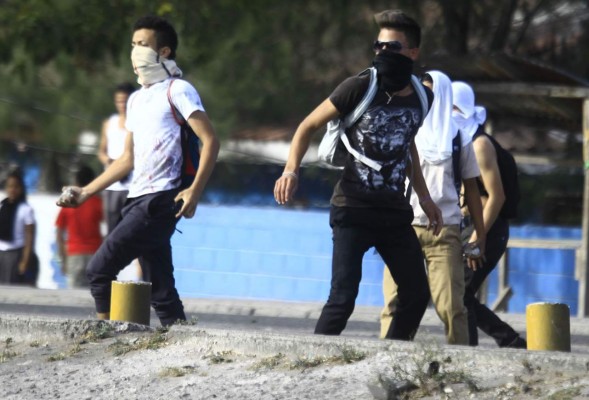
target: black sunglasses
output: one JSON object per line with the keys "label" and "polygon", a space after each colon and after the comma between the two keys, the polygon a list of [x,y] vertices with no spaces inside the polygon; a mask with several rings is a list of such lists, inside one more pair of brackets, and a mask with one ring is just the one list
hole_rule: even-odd
{"label": "black sunglasses", "polygon": [[385,49],[391,51],[398,52],[402,50],[403,49],[403,45],[398,41],[382,41],[376,40],[373,44],[373,50],[376,51],[381,51]]}

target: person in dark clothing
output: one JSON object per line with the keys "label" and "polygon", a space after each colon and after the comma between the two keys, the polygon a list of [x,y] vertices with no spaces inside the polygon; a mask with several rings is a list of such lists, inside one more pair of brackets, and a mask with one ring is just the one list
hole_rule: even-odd
{"label": "person in dark clothing", "polygon": [[[464,302],[468,312],[469,338],[469,345],[478,346],[478,332],[477,327],[493,338],[500,347],[527,348],[527,342],[513,328],[503,321],[491,310],[485,305],[480,303],[476,297],[477,292],[486,278],[491,273],[506,250],[509,237],[509,221],[500,214],[505,201],[504,186],[502,182],[498,164],[496,151],[490,139],[484,133],[483,124],[486,118],[485,108],[475,106],[475,97],[472,88],[464,82],[457,81],[452,83],[454,109],[453,118],[460,130],[473,137],[473,144],[481,175],[477,178],[483,206],[483,217],[486,234],[485,255],[483,265],[475,270],[465,268],[466,285],[464,298]],[[472,225],[466,223],[463,233],[463,238],[465,242],[476,240],[476,232],[473,232]],[[465,220],[469,220],[468,215]]]}
{"label": "person in dark clothing", "polygon": [[[414,137],[424,116],[418,95],[411,83],[412,66],[419,53],[421,29],[415,21],[399,10],[387,10],[375,15],[380,31],[373,47],[376,55],[373,64],[377,71],[378,89],[374,98],[363,115],[346,132],[352,146],[361,154],[380,163],[380,171],[373,169],[349,154],[341,178],[336,185],[331,200],[330,223],[333,235],[332,277],[330,294],[315,328],[315,334],[339,335],[344,329],[354,309],[362,273],[362,257],[373,246],[382,257],[399,287],[398,302],[393,321],[385,337],[389,339],[413,340],[429,301],[429,292],[422,251],[412,226],[413,211],[404,194],[406,173],[412,163],[419,166],[419,158],[414,142]],[[274,195],[278,204],[285,204],[291,200],[297,187],[299,167],[314,132],[331,120],[344,117],[354,110],[365,94],[369,85],[369,73],[347,78],[337,89],[301,122],[293,138],[288,159],[282,176],[275,182]],[[438,234],[443,224],[440,211],[433,202],[419,168],[413,168],[412,177],[413,188],[429,220],[429,228]],[[434,95],[426,88],[429,105]]]}

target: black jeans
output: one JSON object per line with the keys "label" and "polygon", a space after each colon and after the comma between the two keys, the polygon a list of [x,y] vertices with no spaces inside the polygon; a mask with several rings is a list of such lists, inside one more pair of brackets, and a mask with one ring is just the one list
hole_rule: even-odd
{"label": "black jeans", "polygon": [[[493,338],[500,347],[504,347],[513,343],[520,335],[509,325],[503,321],[491,310],[485,305],[480,303],[475,295],[486,278],[491,273],[506,250],[509,237],[509,222],[502,217],[498,217],[496,221],[489,231],[487,235],[485,255],[486,257],[483,267],[473,271],[465,267],[466,288],[464,301],[468,312],[469,336],[469,344],[472,346],[478,346],[478,334],[477,327],[485,333]],[[473,229],[465,229],[463,237],[467,240]]]}
{"label": "black jeans", "polygon": [[174,200],[178,190],[170,190],[129,199],[121,212],[122,218],[103,243],[91,260],[87,268],[87,272],[91,293],[94,298],[97,312],[102,313],[110,313],[111,283],[121,270],[135,259],[139,257],[144,280],[152,282],[151,303],[162,324],[166,326],[180,320],[186,319],[181,301],[175,287],[170,240],[178,220],[175,216],[177,209]]}
{"label": "black jeans", "polygon": [[416,333],[429,301],[430,296],[421,248],[411,224],[413,217],[412,211],[339,207],[331,207],[330,222],[333,232],[332,278],[329,297],[323,309],[315,329],[315,334],[339,335],[344,329],[354,309],[362,274],[362,261],[364,253],[374,246],[390,269],[393,278],[398,286],[398,298],[391,326],[386,336],[387,339],[412,340]]}

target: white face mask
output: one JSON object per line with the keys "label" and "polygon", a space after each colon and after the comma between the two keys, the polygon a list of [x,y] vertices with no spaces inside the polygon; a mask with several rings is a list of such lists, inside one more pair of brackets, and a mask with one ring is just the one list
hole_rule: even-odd
{"label": "white face mask", "polygon": [[467,118],[460,112],[456,110],[452,110],[452,117],[454,121],[455,124],[457,125],[458,129],[464,129],[469,123],[469,118]]}
{"label": "white face mask", "polygon": [[182,76],[182,72],[176,65],[175,61],[159,56],[157,52],[151,48],[146,46],[136,46],[132,48],[131,59],[133,65],[134,71],[138,76],[138,83],[144,86],[159,82],[164,80],[171,76],[180,77]]}

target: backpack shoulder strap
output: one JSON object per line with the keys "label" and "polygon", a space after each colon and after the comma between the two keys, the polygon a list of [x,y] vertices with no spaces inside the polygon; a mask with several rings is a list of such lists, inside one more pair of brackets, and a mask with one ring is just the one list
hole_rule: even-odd
{"label": "backpack shoulder strap", "polygon": [[[462,140],[460,131],[458,131],[456,135],[452,141],[452,160],[454,180],[454,185],[459,196],[460,194],[462,184],[461,167],[461,161],[460,163],[462,144]],[[457,197],[460,199],[460,196]]]}
{"label": "backpack shoulder strap", "polygon": [[483,125],[479,125],[476,131],[472,137],[472,141],[473,141],[480,136],[486,136],[490,137],[490,135],[487,135],[483,127]]}
{"label": "backpack shoulder strap", "polygon": [[369,83],[368,88],[361,101],[351,113],[346,116],[344,120],[345,128],[352,126],[364,113],[374,98],[377,91],[377,73],[376,68],[372,67],[362,71],[359,76],[368,71],[370,74],[370,79]]}
{"label": "backpack shoulder strap", "polygon": [[353,125],[364,113],[374,98],[377,91],[377,77],[376,68],[373,67],[361,72],[370,71],[370,80],[368,88],[361,101],[356,107],[344,120],[344,129],[341,130],[340,137],[349,153],[353,155],[357,159],[366,165],[378,171],[380,171],[382,167],[379,163],[358,152],[357,150],[353,148],[345,132],[345,129]]}
{"label": "backpack shoulder strap", "polygon": [[421,119],[419,124],[420,128],[429,110],[429,106],[428,101],[427,94],[421,81],[414,75],[411,76],[411,82],[413,86],[420,101],[422,112]]}
{"label": "backpack shoulder strap", "polygon": [[184,124],[184,120],[178,112],[172,101],[171,94],[171,89],[173,82],[174,84],[175,79],[171,79],[170,83],[167,90],[167,96],[174,119],[178,125],[182,125]]}

